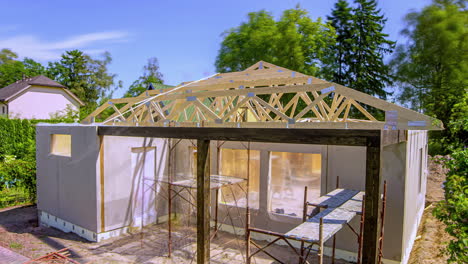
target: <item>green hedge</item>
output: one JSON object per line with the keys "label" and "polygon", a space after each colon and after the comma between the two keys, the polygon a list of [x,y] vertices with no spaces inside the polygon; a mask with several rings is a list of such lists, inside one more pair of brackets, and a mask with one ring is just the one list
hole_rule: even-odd
{"label": "green hedge", "polygon": [[16,159],[27,160],[35,160],[35,127],[30,120],[22,119],[14,119],[0,118],[0,162],[2,162],[10,156],[12,156]]}

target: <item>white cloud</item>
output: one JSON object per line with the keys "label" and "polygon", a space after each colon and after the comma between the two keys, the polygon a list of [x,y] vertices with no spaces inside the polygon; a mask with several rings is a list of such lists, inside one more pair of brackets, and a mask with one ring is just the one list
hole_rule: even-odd
{"label": "white cloud", "polygon": [[117,31],[111,31],[109,32],[101,32],[78,35],[62,40],[53,42],[40,40],[36,36],[30,35],[19,35],[0,40],[0,48],[8,48],[14,51],[21,57],[27,57],[42,61],[54,60],[59,59],[61,54],[66,50],[75,49],[80,49],[91,54],[101,53],[99,52],[106,50],[103,45],[115,42],[125,41],[129,33]]}

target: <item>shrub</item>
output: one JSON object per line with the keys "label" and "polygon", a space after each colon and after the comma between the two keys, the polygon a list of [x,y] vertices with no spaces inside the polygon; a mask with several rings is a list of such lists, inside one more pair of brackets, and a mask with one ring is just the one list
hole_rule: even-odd
{"label": "shrub", "polygon": [[11,160],[0,163],[0,190],[6,187],[9,188],[15,188],[15,187],[24,189],[27,192],[29,201],[34,202],[36,198],[36,164],[35,160]]}
{"label": "shrub", "polygon": [[447,225],[446,232],[455,238],[450,241],[446,250],[449,256],[448,262],[468,263],[468,150],[465,149],[454,150],[450,158],[446,159],[445,163],[448,169],[449,169],[444,187],[445,193],[445,200],[440,202],[435,209],[434,212],[435,217],[442,221]]}

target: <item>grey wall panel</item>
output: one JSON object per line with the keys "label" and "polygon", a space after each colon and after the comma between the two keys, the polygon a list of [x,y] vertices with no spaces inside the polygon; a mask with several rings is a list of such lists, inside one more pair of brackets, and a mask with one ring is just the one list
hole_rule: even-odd
{"label": "grey wall panel", "polygon": [[[99,151],[99,139],[96,132],[96,127],[90,126],[65,125],[60,124],[56,125],[37,125],[37,156],[38,170],[37,174],[38,198],[38,209],[43,210],[60,218],[85,228],[93,232],[97,232],[98,217],[97,208],[96,164],[98,159]],[[58,156],[50,154],[50,142],[52,134],[71,134],[71,157]]]}

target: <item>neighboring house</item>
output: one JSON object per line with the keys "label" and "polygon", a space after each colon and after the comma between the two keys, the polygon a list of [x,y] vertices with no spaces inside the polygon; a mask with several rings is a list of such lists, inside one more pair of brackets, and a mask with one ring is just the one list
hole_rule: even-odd
{"label": "neighboring house", "polygon": [[40,119],[48,119],[55,113],[62,112],[68,108],[74,110],[79,110],[79,107],[84,105],[81,100],[64,86],[44,76],[38,76],[17,81],[5,87],[0,89],[0,115],[7,116],[11,118]]}

